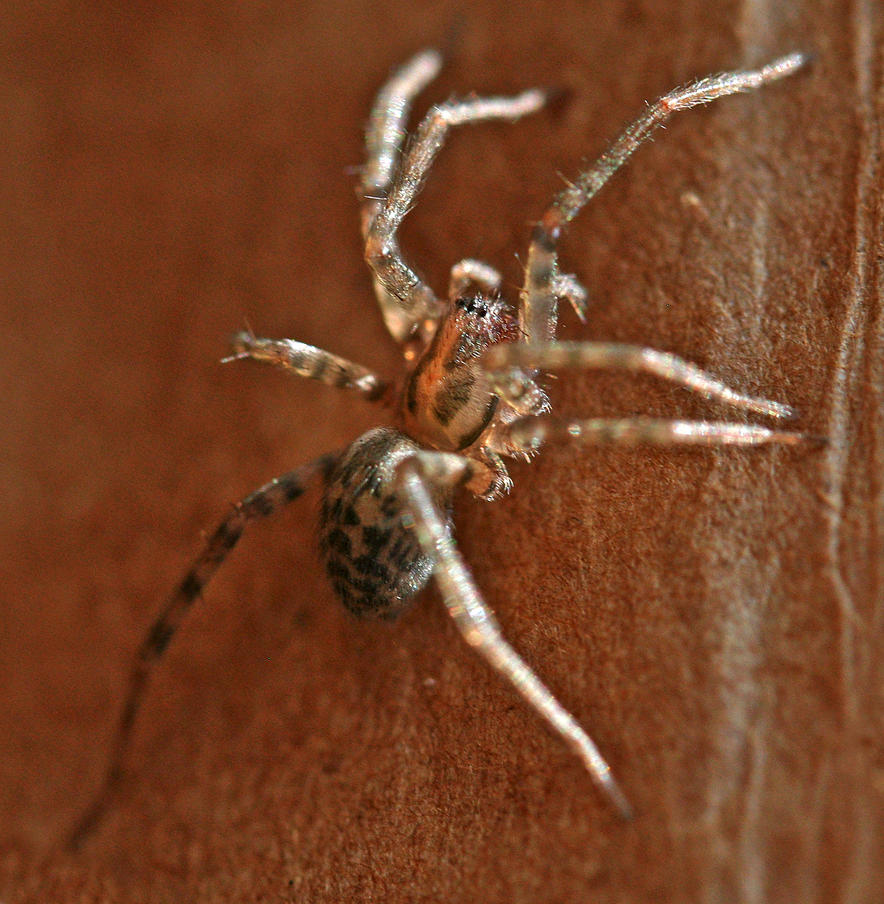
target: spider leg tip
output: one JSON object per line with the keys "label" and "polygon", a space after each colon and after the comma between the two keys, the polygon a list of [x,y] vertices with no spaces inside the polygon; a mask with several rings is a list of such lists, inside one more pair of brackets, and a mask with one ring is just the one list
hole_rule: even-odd
{"label": "spider leg tip", "polygon": [[761,69],[762,75],[768,79],[778,79],[786,77],[811,64],[816,59],[816,54],[811,52],[794,51],[773,61]]}
{"label": "spider leg tip", "polygon": [[752,409],[761,414],[780,419],[789,420],[795,420],[799,418],[801,414],[797,408],[783,403],[771,401],[765,399],[753,400]]}
{"label": "spider leg tip", "polygon": [[786,55],[784,59],[790,62],[794,69],[804,68],[815,63],[819,55],[816,51],[802,51],[798,50]]}
{"label": "spider leg tip", "polygon": [[616,782],[609,776],[603,785],[603,789],[621,818],[625,821],[632,821],[635,816],[635,811],[624,793]]}
{"label": "spider leg tip", "polygon": [[428,67],[434,69],[437,73],[443,65],[447,54],[445,50],[433,47],[428,47],[418,55],[425,62]]}
{"label": "spider leg tip", "polygon": [[540,89],[544,97],[544,106],[554,118],[559,118],[563,115],[565,110],[570,104],[574,95],[573,89],[567,86],[546,86]]}

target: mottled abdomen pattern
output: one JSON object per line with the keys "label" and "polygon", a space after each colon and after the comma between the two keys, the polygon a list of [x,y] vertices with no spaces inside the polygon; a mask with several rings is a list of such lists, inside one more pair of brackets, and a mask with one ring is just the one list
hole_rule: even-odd
{"label": "mottled abdomen pattern", "polygon": [[[398,464],[418,451],[419,447],[408,437],[391,428],[376,428],[357,439],[344,453],[328,476],[320,517],[320,548],[328,574],[337,595],[348,610],[359,617],[389,619],[399,614],[429,579],[434,563],[421,552],[413,531],[402,524],[403,507],[395,491],[396,469]],[[447,511],[448,500],[444,498],[440,501]]]}

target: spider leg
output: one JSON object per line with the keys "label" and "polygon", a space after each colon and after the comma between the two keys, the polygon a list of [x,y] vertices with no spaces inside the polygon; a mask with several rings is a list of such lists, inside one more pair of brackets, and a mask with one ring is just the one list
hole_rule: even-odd
{"label": "spider leg", "polygon": [[473,458],[474,474],[465,486],[475,495],[489,502],[509,494],[513,487],[513,481],[500,454],[492,448],[486,447],[474,450],[471,454]]}
{"label": "spider leg", "polygon": [[520,297],[520,321],[525,343],[535,343],[554,340],[557,320],[557,295],[554,284],[556,275],[558,242],[564,228],[648,138],[676,112],[712,102],[722,97],[756,88],[792,74],[807,62],[807,57],[800,53],[792,53],[756,70],[729,72],[705,78],[674,90],[660,98],[629,126],[591,168],[580,173],[575,181],[558,194],[534,229],[528,252],[525,282]]}
{"label": "spider leg", "polygon": [[235,335],[232,341],[233,354],[224,360],[250,359],[274,365],[294,375],[317,380],[329,386],[354,390],[371,402],[385,397],[390,384],[365,367],[316,347],[290,339],[277,340],[257,337],[247,332],[242,332]]}
{"label": "spider leg", "polygon": [[399,158],[399,153],[405,134],[412,101],[436,76],[442,67],[442,56],[437,50],[429,49],[417,54],[397,69],[377,94],[366,131],[366,163],[362,171],[360,190],[363,196],[362,210],[362,232],[365,239],[375,217],[382,206],[393,180]]}
{"label": "spider leg", "polygon": [[[377,95],[366,131],[366,160],[360,184],[361,203],[361,228],[364,241],[367,237],[370,229],[386,198],[397,168],[401,146],[406,134],[406,126],[413,99],[438,73],[442,64],[442,56],[437,51],[430,49],[419,53],[395,71]],[[403,312],[399,300],[390,294],[375,276],[373,280],[374,290],[386,325],[393,338],[400,341],[412,332],[415,321]]]}
{"label": "spider leg", "polygon": [[89,807],[76,823],[68,839],[68,848],[76,849],[98,824],[120,783],[124,759],[130,745],[134,722],[143,701],[146,687],[153,668],[162,656],[182,621],[212,577],[229,554],[250,522],[271,515],[301,495],[312,478],[328,474],[337,458],[337,454],[326,454],[269,482],[239,502],[206,541],[203,549],[159,614],[140,645],[129,679],[127,692],[102,784]]}
{"label": "spider leg", "polygon": [[772,430],[758,425],[721,422],[663,420],[645,417],[614,419],[605,418],[579,419],[560,418],[550,415],[520,417],[507,426],[506,436],[514,448],[533,452],[548,442],[576,442],[582,444],[655,445],[750,446],[766,444],[798,445],[807,443],[818,444],[826,442],[824,438],[802,433]]}
{"label": "spider leg", "polygon": [[468,478],[474,464],[468,459],[454,454],[421,452],[400,465],[398,477],[403,494],[407,499],[417,538],[426,554],[435,560],[434,575],[439,585],[445,606],[467,642],[497,671],[512,684],[522,696],[549,724],[581,760],[595,782],[624,818],[631,815],[631,807],[613,777],[610,769],[595,744],[503,637],[493,614],[482,599],[471,575],[456,547],[445,517],[433,501],[427,483],[445,480],[455,484]]}
{"label": "spider leg", "polygon": [[696,394],[725,403],[737,408],[773,417],[788,418],[795,416],[795,412],[789,405],[739,393],[695,365],[667,352],[631,345],[603,342],[562,342],[531,345],[510,343],[493,346],[485,355],[485,365],[498,392],[518,410],[522,410],[521,399],[537,391],[534,383],[524,375],[523,370],[547,370],[567,367],[620,369],[635,373],[648,373],[681,386]]}
{"label": "spider leg", "polygon": [[548,96],[544,91],[533,89],[512,97],[474,97],[463,100],[452,100],[432,108],[417,129],[404,155],[385,201],[369,227],[365,247],[365,259],[388,296],[395,300],[400,310],[394,324],[387,318],[387,326],[398,340],[404,341],[422,321],[438,316],[440,303],[430,288],[404,260],[398,245],[397,232],[404,218],[412,207],[429,171],[451,128],[467,123],[501,119],[516,120],[543,107]]}
{"label": "spider leg", "polygon": [[501,275],[496,269],[481,261],[467,258],[460,261],[453,266],[451,270],[448,295],[449,300],[455,300],[465,294],[468,288],[473,285],[477,286],[481,291],[491,296],[498,296],[502,280]]}
{"label": "spider leg", "polygon": [[563,274],[556,271],[553,277],[552,286],[552,291],[558,300],[565,300],[569,302],[581,322],[585,324],[588,305],[588,293],[585,287],[581,285],[573,274]]}

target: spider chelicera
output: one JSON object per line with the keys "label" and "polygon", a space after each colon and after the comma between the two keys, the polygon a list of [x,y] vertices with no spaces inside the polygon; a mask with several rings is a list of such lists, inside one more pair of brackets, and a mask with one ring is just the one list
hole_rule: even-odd
{"label": "spider chelicera", "polygon": [[397,413],[398,427],[371,429],[341,453],[327,454],[264,485],[235,506],[213,534],[156,619],[138,652],[102,787],[70,837],[75,846],[97,823],[119,781],[133,726],[150,673],[185,616],[251,521],[271,514],[300,496],[313,477],[325,483],[320,520],[320,548],[331,583],[345,607],[359,617],[392,618],[407,607],[433,574],[448,611],[465,638],[563,738],[619,812],[628,817],[631,808],[594,743],[502,636],[452,538],[450,506],[453,491],[463,485],[481,499],[494,500],[512,489],[504,459],[528,459],[546,442],[726,445],[797,444],[810,437],[754,425],[642,418],[574,420],[554,417],[537,376],[558,368],[612,368],[653,374],[707,398],[778,419],[794,415],[789,405],[743,395],[675,355],[642,347],[602,342],[555,343],[558,302],[566,299],[583,320],[588,294],[575,278],[558,270],[558,242],[566,226],[649,136],[675,112],[758,87],[796,72],[807,58],[795,52],[760,68],[708,77],[664,95],[628,127],[601,158],[557,195],[533,230],[527,254],[524,285],[515,309],[502,300],[500,273],[482,262],[466,258],[452,267],[447,300],[440,299],[401,255],[396,236],[452,126],[489,120],[514,120],[542,109],[549,96],[542,90],[529,90],[512,97],[470,97],[433,106],[402,151],[406,123],[413,98],[439,73],[441,54],[426,49],[399,68],[378,93],[366,134],[367,158],[360,183],[362,231],[377,298],[388,331],[403,350],[407,371],[402,381],[389,382],[360,365],[298,341],[265,339],[244,332],[235,336],[233,359],[251,358],[391,406]]}

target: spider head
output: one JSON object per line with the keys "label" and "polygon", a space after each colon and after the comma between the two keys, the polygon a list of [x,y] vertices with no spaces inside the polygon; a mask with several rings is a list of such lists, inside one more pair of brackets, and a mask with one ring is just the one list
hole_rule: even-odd
{"label": "spider head", "polygon": [[475,293],[454,297],[440,320],[434,337],[417,361],[405,384],[402,415],[405,431],[419,441],[444,451],[460,451],[472,444],[490,423],[498,404],[498,398],[479,363],[482,353],[493,344],[512,341],[517,337],[518,327],[513,311],[501,298]]}
{"label": "spider head", "polygon": [[498,342],[515,340],[517,333],[517,323],[513,311],[501,297],[484,295],[480,293],[470,293],[458,297],[453,300],[447,313],[440,323],[434,342],[447,344],[446,354],[453,362],[464,363],[467,358],[479,358],[487,347]]}

